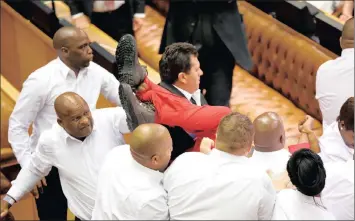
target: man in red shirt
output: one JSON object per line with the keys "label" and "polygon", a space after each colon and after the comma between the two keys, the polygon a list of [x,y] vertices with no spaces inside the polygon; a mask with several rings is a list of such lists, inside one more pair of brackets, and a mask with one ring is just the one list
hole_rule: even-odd
{"label": "man in red shirt", "polygon": [[[214,140],[216,135],[216,131],[221,118],[232,112],[228,107],[220,106],[212,106],[206,105],[200,106],[193,104],[191,100],[173,93],[162,87],[153,83],[148,79],[146,71],[139,64],[136,48],[136,43],[132,35],[125,35],[120,39],[116,53],[116,58],[118,66],[118,79],[120,83],[119,91],[120,95],[121,103],[126,112],[128,124],[131,130],[144,123],[157,123],[173,127],[180,127],[195,138],[195,144],[191,151],[199,151],[200,142],[204,136]],[[198,90],[199,78],[202,74],[199,71],[193,72],[190,67],[188,71],[179,73],[179,78],[190,78],[189,81],[196,84]],[[190,54],[190,61],[194,62],[198,62],[197,57],[197,53]],[[174,64],[167,64],[171,70],[178,65],[179,60],[177,59]],[[188,45],[180,43],[182,47],[188,47]],[[162,69],[162,61],[160,61],[160,69]]]}

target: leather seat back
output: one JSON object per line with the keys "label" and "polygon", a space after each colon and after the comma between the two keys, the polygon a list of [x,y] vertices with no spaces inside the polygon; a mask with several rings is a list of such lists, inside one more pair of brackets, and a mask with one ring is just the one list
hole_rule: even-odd
{"label": "leather seat back", "polygon": [[318,103],[315,97],[315,85],[316,73],[320,65],[330,59],[334,59],[336,55],[307,38],[246,2],[238,2],[240,11],[243,16],[246,29],[246,34],[248,38],[248,48],[251,53],[254,64],[254,69],[252,74],[269,86],[277,90],[298,107],[317,119],[321,121],[321,115]]}

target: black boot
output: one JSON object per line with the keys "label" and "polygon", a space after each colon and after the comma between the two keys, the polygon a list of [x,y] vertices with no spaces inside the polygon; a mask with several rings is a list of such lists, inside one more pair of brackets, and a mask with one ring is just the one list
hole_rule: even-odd
{"label": "black boot", "polygon": [[146,77],[147,73],[146,69],[141,66],[138,59],[138,54],[135,40],[133,36],[129,34],[125,34],[119,41],[116,50],[116,55],[115,55],[118,71],[117,78],[119,82],[129,84],[134,90],[143,82],[145,77]]}
{"label": "black boot", "polygon": [[142,124],[147,123],[154,123],[155,117],[155,112],[153,106],[148,103],[143,104],[138,100],[136,96],[133,92],[131,86],[125,83],[120,83],[119,90],[119,95],[121,103],[122,106],[126,113],[127,119],[127,124],[130,130],[131,131],[132,131],[137,127]]}

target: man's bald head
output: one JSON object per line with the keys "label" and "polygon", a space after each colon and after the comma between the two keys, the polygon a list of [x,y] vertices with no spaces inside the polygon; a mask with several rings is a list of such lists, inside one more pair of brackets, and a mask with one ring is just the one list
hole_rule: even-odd
{"label": "man's bald head", "polygon": [[285,138],[285,133],[283,123],[281,119],[277,113],[271,112],[267,112],[260,115],[255,119],[253,123],[255,132],[254,139],[254,144],[257,151],[267,152],[276,151],[284,148]]}
{"label": "man's bald head", "polygon": [[66,26],[59,29],[58,30],[54,35],[53,40],[53,46],[56,50],[60,50],[63,47],[67,47],[70,45],[70,41],[76,38],[81,35],[85,34],[83,31],[75,27],[70,27]]}
{"label": "man's bald head", "polygon": [[340,42],[342,49],[350,48],[354,48],[354,18],[350,18],[350,19],[346,21],[343,27],[342,34]]}
{"label": "man's bald head", "polygon": [[87,105],[86,101],[79,95],[73,92],[65,92],[57,97],[54,103],[54,107],[57,115],[59,117],[68,116],[73,109],[74,111],[77,107]]}
{"label": "man's bald head", "polygon": [[60,126],[62,126],[67,133],[76,138],[83,138],[91,134],[93,126],[93,121],[89,107],[86,101],[82,97],[77,94],[73,92],[65,92],[57,97],[54,103],[54,107],[57,115],[57,121]]}
{"label": "man's bald head", "polygon": [[76,72],[79,72],[80,69],[88,66],[93,57],[92,51],[90,47],[90,41],[87,34],[82,30],[75,27],[61,27],[55,34],[53,38],[53,46],[56,50],[59,57],[67,66]]}
{"label": "man's bald head", "polygon": [[142,124],[135,129],[132,133],[130,146],[132,154],[136,161],[149,168],[162,171],[166,168],[170,160],[171,153],[172,149],[172,140],[169,131],[163,126],[159,124]]}

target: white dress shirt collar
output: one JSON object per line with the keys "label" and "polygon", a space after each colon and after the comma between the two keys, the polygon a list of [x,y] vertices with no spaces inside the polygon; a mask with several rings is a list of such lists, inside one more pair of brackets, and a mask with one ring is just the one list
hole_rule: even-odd
{"label": "white dress shirt collar", "polygon": [[[321,144],[325,144],[320,146],[322,152],[322,148],[324,145],[327,149],[328,150],[333,149],[332,153],[333,152],[336,150],[335,147],[338,148],[342,148],[337,150],[339,150],[338,153],[347,153],[352,156],[354,154],[354,150],[352,148],[348,147],[344,141],[340,132],[338,122],[336,122],[338,121],[334,122],[329,126],[321,137],[320,139],[323,141],[324,140],[326,141],[322,142],[321,143]],[[339,145],[330,147],[331,146],[327,144],[332,144],[329,142],[334,142],[334,141],[338,143],[338,144]],[[345,154],[344,156],[341,157],[345,157]]]}
{"label": "white dress shirt collar", "polygon": [[219,150],[216,148],[214,148],[210,153],[209,155],[213,157],[217,157],[223,159],[227,161],[238,162],[247,162],[248,158],[244,156],[239,156],[233,155],[229,153]]}
{"label": "white dress shirt collar", "polygon": [[137,162],[132,156],[132,161],[134,162],[133,165],[135,165],[136,169],[142,171],[144,173],[145,173],[149,174],[152,179],[154,179],[154,181],[160,183],[158,182],[162,182],[163,177],[163,173],[160,172],[146,167]]}
{"label": "white dress shirt collar", "polygon": [[183,89],[180,88],[174,85],[173,86],[177,89],[190,101],[191,99],[191,97],[195,100],[197,105],[201,105],[200,103],[201,97],[200,99],[201,94],[200,89],[197,90],[193,93],[192,94]]}
{"label": "white dress shirt collar", "polygon": [[320,197],[316,197],[310,196],[305,195],[300,192],[296,190],[295,191],[297,196],[300,200],[301,201],[305,203],[314,205],[316,206],[323,205],[323,202],[322,202]]}
{"label": "white dress shirt collar", "polygon": [[[59,67],[61,74],[66,78],[69,74],[73,74],[71,75],[75,76],[75,72],[71,69],[58,57],[57,59],[58,61]],[[80,74],[84,74],[88,72],[88,67],[87,67],[80,69],[78,76]]]}
{"label": "white dress shirt collar", "polygon": [[[57,123],[56,123],[55,127],[57,127],[59,131],[61,136],[65,141],[66,144],[69,144],[67,143],[68,139],[69,139],[75,142],[83,142],[78,139],[72,136],[66,131],[65,130],[64,128]],[[91,134],[87,137],[89,137],[96,131],[96,127],[97,128],[95,123],[94,122]]]}
{"label": "white dress shirt collar", "polygon": [[342,57],[350,55],[353,55],[354,53],[354,48],[346,48],[348,49],[343,49],[341,53],[341,55]]}

